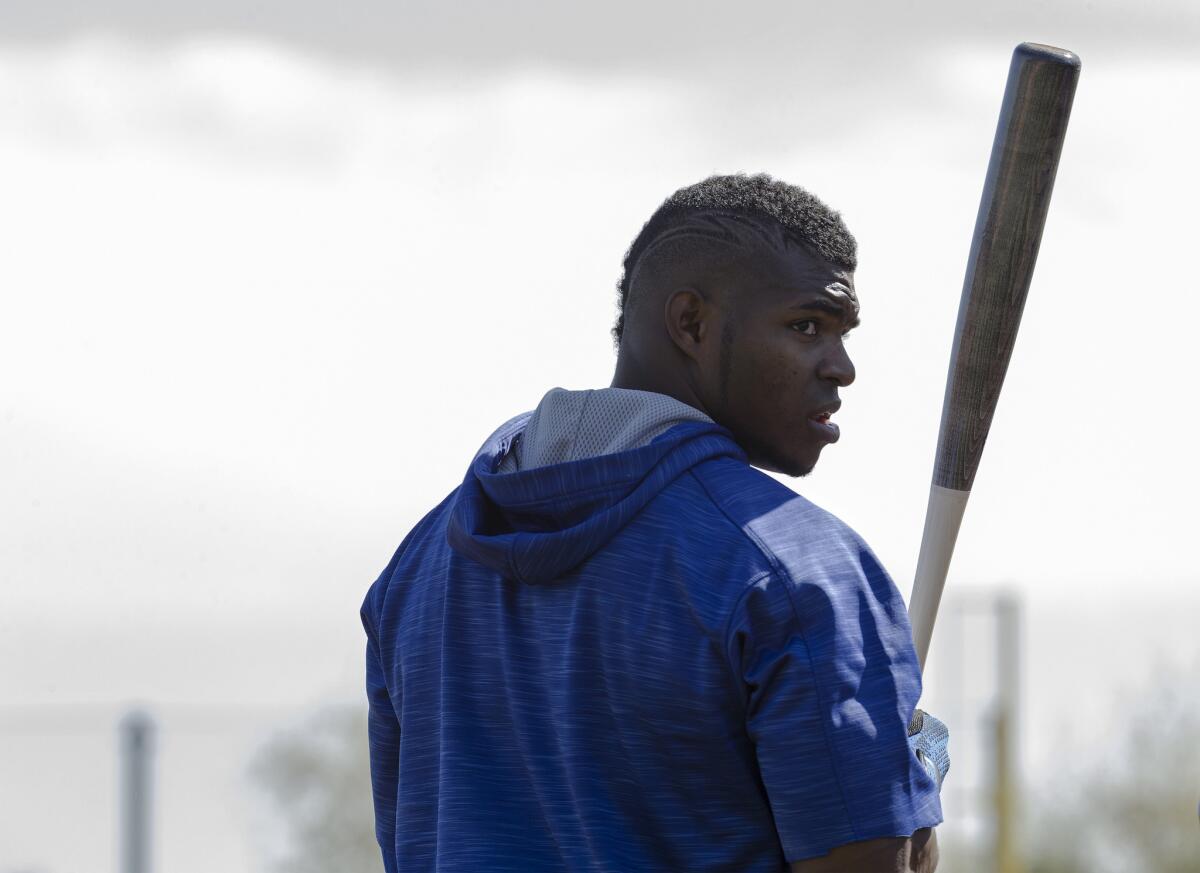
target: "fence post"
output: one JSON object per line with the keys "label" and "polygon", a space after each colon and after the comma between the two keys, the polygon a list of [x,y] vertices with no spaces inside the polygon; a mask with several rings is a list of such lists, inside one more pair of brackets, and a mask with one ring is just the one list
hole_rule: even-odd
{"label": "fence post", "polygon": [[148,714],[139,710],[132,710],[122,718],[119,725],[120,765],[120,813],[119,833],[120,873],[150,873],[150,831],[154,722]]}

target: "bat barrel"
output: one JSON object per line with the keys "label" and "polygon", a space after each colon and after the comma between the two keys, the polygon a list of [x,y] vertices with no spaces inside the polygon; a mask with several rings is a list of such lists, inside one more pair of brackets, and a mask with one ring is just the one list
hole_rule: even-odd
{"label": "bat barrel", "polygon": [[1034,269],[1080,69],[1080,59],[1071,51],[1025,42],[1014,50],[966,272],[943,410],[933,482],[940,487],[965,491],[971,489],[1007,370]]}
{"label": "bat barrel", "polygon": [[1023,61],[1031,61],[1053,64],[1066,67],[1073,67],[1077,74],[1081,67],[1081,61],[1076,54],[1068,50],[1044,44],[1031,42],[1025,42],[1014,48],[1014,59],[1019,58]]}
{"label": "bat barrel", "polygon": [[1014,50],[968,261],[948,375],[929,505],[909,611],[918,659],[924,665],[959,526],[985,444],[1010,359],[1034,269],[1080,69],[1080,59],[1070,51],[1034,43],[1023,43]]}

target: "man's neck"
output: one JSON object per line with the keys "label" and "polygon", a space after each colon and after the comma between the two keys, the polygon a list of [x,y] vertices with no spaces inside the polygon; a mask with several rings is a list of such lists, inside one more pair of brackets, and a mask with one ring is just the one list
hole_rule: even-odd
{"label": "man's neck", "polygon": [[713,418],[711,414],[696,394],[686,383],[680,384],[674,380],[651,377],[646,368],[636,365],[625,356],[619,356],[617,364],[610,387],[652,392],[669,396]]}

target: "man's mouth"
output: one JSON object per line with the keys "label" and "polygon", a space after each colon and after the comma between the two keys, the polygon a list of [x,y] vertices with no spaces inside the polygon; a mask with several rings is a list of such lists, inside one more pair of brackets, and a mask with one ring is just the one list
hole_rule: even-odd
{"label": "man's mouth", "polygon": [[820,438],[830,443],[836,442],[840,436],[840,428],[831,421],[832,414],[841,406],[839,402],[822,408],[810,415],[809,420],[813,425]]}

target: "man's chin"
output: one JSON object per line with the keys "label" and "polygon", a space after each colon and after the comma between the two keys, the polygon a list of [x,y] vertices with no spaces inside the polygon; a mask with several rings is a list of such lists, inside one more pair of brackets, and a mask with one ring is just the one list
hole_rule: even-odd
{"label": "man's chin", "polygon": [[816,457],[797,458],[774,455],[750,458],[750,463],[754,466],[765,471],[782,474],[792,478],[802,478],[811,473],[815,467],[819,456],[819,449]]}
{"label": "man's chin", "polygon": [[802,478],[807,476],[815,469],[816,463],[814,462],[809,464],[778,471],[792,478]]}

